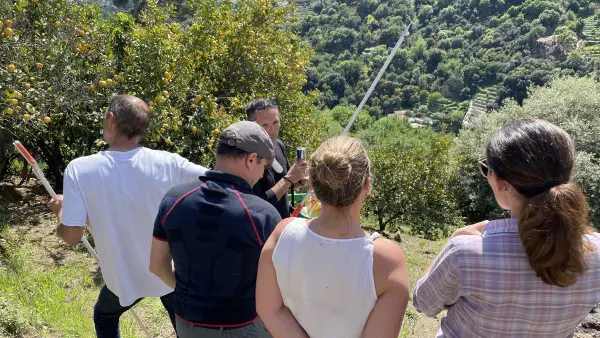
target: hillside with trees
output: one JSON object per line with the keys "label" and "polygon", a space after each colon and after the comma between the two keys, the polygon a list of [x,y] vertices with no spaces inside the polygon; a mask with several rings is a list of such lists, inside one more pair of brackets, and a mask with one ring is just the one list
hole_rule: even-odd
{"label": "hillside with trees", "polygon": [[527,97],[527,88],[532,85],[542,86],[548,84],[554,76],[571,75],[578,76],[596,74],[600,66],[596,59],[596,4],[587,0],[566,0],[556,1],[534,0],[382,0],[322,0],[313,2],[301,2],[299,10],[300,20],[292,25],[313,47],[315,51],[304,90],[319,90],[322,94],[319,102],[330,109],[340,104],[357,105],[407,24],[414,21],[410,36],[399,51],[367,104],[366,109],[371,116],[380,117],[401,110],[406,111],[407,116],[430,117],[438,124],[444,123],[457,132],[472,99],[475,106],[486,111],[497,106],[508,97],[520,103]]}

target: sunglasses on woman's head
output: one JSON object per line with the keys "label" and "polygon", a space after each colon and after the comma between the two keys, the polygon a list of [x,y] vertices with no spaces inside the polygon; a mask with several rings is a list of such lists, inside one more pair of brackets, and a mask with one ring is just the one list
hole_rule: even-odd
{"label": "sunglasses on woman's head", "polygon": [[477,162],[479,170],[483,177],[487,178],[490,170],[488,165],[487,164],[487,160],[485,159],[481,159]]}

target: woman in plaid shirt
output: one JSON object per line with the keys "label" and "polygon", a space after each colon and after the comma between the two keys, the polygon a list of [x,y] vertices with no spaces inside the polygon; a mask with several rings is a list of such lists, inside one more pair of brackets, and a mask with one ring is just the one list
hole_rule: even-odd
{"label": "woman in plaid shirt", "polygon": [[486,148],[486,159],[479,162],[479,167],[493,191],[498,205],[511,212],[511,218],[483,222],[457,230],[414,288],[413,303],[418,310],[433,317],[447,308],[447,316],[442,318],[437,337],[571,337],[574,331],[593,306],[600,302],[600,235],[591,228],[589,220],[589,207],[583,192],[572,180],[575,157],[574,142],[565,131],[547,121],[523,119],[510,123],[492,135]]}

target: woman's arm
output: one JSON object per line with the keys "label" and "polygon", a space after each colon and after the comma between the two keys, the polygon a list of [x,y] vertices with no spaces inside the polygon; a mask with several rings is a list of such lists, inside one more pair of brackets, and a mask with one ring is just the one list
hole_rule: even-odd
{"label": "woman's arm", "polygon": [[377,239],[375,245],[373,259],[373,271],[378,299],[369,316],[363,332],[363,337],[366,338],[376,337],[381,338],[398,338],[409,299],[409,278],[406,260],[402,249],[394,242],[384,239]]}
{"label": "woman's arm", "polygon": [[277,282],[276,274],[272,259],[272,256],[279,237],[285,227],[294,218],[288,218],[280,222],[263,247],[259,262],[256,289],[256,300],[257,312],[274,338],[283,337],[288,338],[307,338],[309,337],[290,311],[283,303],[282,295]]}

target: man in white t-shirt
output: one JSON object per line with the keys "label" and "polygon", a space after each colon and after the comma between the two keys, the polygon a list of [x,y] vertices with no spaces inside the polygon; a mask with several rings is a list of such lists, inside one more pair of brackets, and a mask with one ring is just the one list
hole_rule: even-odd
{"label": "man in white t-shirt", "polygon": [[59,201],[51,203],[50,207],[58,218],[57,234],[70,245],[76,245],[82,237],[85,224],[89,224],[99,257],[103,277],[106,284],[102,289],[94,309],[94,321],[98,338],[120,338],[119,325],[120,316],[144,297],[160,297],[174,326],[173,290],[148,270],[154,220],[163,196],[172,186],[197,180],[207,169],[194,164],[177,154],[140,147],[138,142],[148,127],[150,115],[148,107],[141,99],[127,95],[118,95],[111,101],[104,122],[103,135],[110,148],[96,154],[75,159],[67,167],[64,173],[63,197],[59,195]]}

